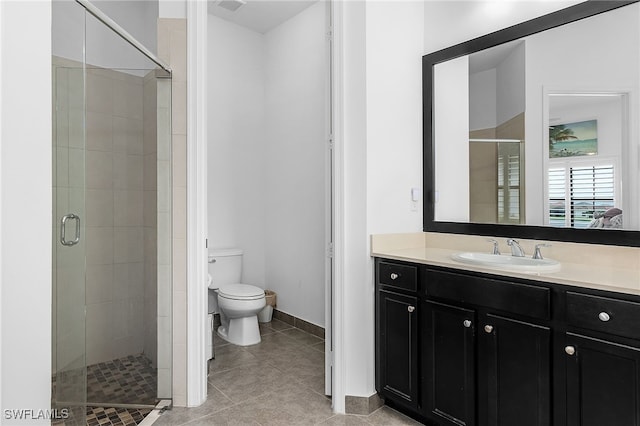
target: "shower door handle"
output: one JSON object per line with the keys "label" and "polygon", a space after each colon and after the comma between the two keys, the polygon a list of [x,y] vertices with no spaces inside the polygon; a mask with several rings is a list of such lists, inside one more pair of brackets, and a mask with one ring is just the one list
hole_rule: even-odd
{"label": "shower door handle", "polygon": [[[72,246],[76,244],[80,241],[80,217],[72,213],[64,215],[61,219],[60,234],[60,241],[62,245],[67,246]],[[75,220],[75,238],[72,240],[66,241],[66,224],[68,220]]]}

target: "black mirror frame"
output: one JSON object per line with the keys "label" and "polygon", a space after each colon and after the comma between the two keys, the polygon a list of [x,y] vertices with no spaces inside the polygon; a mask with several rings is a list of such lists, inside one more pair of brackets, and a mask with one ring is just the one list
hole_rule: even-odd
{"label": "black mirror frame", "polygon": [[433,122],[433,68],[436,64],[476,52],[602,13],[639,2],[640,0],[624,1],[608,0],[590,0],[507,28],[427,55],[422,57],[423,79],[423,189],[424,194],[423,231],[428,232],[480,235],[503,237],[516,237],[529,239],[640,247],[640,231],[562,228],[539,226],[449,222],[434,220],[435,204],[435,182]]}

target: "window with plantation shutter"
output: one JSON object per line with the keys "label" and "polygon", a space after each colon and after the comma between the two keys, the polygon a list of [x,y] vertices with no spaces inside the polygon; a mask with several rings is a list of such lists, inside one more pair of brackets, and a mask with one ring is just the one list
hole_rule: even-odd
{"label": "window with plantation shutter", "polygon": [[553,226],[579,228],[587,228],[595,217],[614,207],[618,207],[616,203],[616,178],[613,164],[601,163],[588,165],[581,162],[576,164],[566,163],[559,165],[550,165],[548,171],[548,224]]}
{"label": "window with plantation shutter", "polygon": [[516,224],[521,223],[521,184],[520,180],[521,166],[520,144],[508,143],[510,144],[499,144],[498,153],[498,175],[497,193],[498,223],[512,223]]}

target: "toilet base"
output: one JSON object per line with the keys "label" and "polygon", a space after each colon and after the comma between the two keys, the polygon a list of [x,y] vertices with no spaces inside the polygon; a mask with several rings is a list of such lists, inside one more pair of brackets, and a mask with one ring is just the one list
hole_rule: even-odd
{"label": "toilet base", "polygon": [[257,315],[253,315],[248,317],[229,319],[228,328],[224,325],[219,326],[217,332],[219,337],[228,342],[240,346],[246,346],[258,344],[261,340],[257,317]]}

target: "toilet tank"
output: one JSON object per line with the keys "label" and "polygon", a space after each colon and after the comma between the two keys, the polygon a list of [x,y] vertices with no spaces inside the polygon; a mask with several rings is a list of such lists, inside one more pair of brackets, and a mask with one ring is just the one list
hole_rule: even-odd
{"label": "toilet tank", "polygon": [[220,249],[209,251],[209,273],[212,278],[212,284],[218,289],[221,285],[230,284],[241,283],[242,257],[243,251],[240,249]]}

